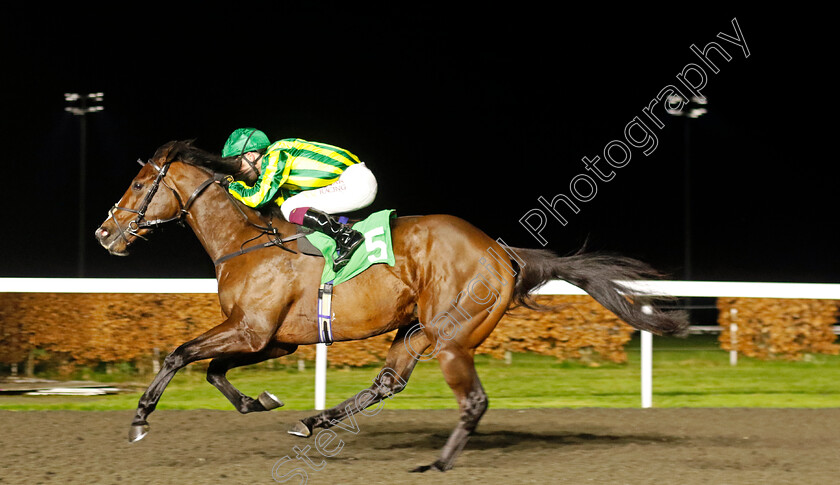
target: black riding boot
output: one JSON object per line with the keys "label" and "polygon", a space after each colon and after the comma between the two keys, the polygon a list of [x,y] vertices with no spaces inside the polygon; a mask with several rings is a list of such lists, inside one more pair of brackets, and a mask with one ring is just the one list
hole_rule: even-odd
{"label": "black riding boot", "polygon": [[304,214],[302,222],[302,226],[322,233],[334,239],[336,243],[337,254],[333,264],[333,269],[336,273],[348,263],[353,253],[364,241],[364,236],[359,232],[353,229],[348,224],[342,224],[328,214],[313,208],[309,208]]}

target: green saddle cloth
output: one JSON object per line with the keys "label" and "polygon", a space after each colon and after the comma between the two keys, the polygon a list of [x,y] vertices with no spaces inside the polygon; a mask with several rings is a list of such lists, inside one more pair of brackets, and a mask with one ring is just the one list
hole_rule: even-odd
{"label": "green saddle cloth", "polygon": [[365,235],[365,242],[356,249],[348,263],[337,274],[333,270],[333,263],[335,254],[336,242],[330,237],[315,231],[305,237],[324,255],[325,264],[321,280],[322,284],[332,281],[334,286],[350,279],[359,274],[374,264],[383,263],[394,266],[395,262],[391,238],[390,222],[395,216],[395,210],[384,210],[375,213],[363,220],[354,224],[353,228]]}

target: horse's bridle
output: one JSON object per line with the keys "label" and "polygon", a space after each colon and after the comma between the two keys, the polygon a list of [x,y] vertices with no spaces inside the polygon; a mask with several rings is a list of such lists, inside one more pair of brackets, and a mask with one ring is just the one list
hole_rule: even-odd
{"label": "horse's bridle", "polygon": [[[122,239],[128,244],[130,243],[127,234],[146,240],[147,238],[139,234],[140,229],[148,228],[155,229],[159,225],[170,222],[177,222],[182,223],[189,214],[189,209],[195,200],[202,194],[204,190],[216,181],[229,180],[233,178],[229,175],[214,173],[198,186],[184,204],[176,190],[169,186],[164,179],[172,161],[167,161],[160,168],[151,160],[145,163],[138,159],[138,163],[142,166],[150,164],[158,173],[150,188],[145,195],[140,208],[136,209],[114,205],[109,211],[109,217],[114,223]],[[235,202],[226,189],[225,193],[240,213],[252,226],[261,231],[260,235],[244,242],[238,251],[221,257],[214,261],[214,266],[234,257],[242,255],[255,250],[275,246],[296,254],[284,244],[304,236],[302,232],[285,238],[272,226],[270,219],[267,226],[255,225]],[[169,218],[149,221],[145,220],[145,213],[161,183],[171,191],[180,207],[179,213]],[[124,228],[120,225],[115,216],[117,209],[137,214],[137,217]],[[269,235],[269,241],[247,248],[243,245],[265,235]]]}
{"label": "horse's bridle", "polygon": [[[114,223],[121,237],[126,243],[130,242],[125,234],[128,234],[146,240],[147,238],[138,233],[143,229],[148,228],[155,229],[159,225],[170,222],[182,222],[189,213],[189,208],[198,196],[209,186],[217,180],[217,176],[214,174],[197,187],[185,203],[182,200],[177,191],[168,185],[164,179],[171,163],[166,161],[160,168],[151,159],[148,163],[158,172],[156,177],[146,194],[139,209],[135,209],[114,205],[109,211],[109,217]],[[161,183],[171,191],[179,205],[180,209],[177,214],[167,219],[145,220],[145,214]],[[137,214],[136,218],[128,223],[127,227],[123,228],[117,220],[114,213],[118,210],[126,211]],[[143,167],[147,164],[138,159],[138,163]]]}

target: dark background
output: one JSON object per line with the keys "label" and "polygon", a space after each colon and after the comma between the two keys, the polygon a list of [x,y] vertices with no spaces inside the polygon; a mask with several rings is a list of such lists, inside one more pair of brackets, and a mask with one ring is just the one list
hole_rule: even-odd
{"label": "dark background", "polygon": [[[378,176],[380,190],[372,210],[394,208],[399,214],[452,213],[515,246],[539,246],[517,221],[543,197],[567,192],[570,179],[583,171],[582,157],[599,155],[607,141],[622,137],[623,128],[688,63],[698,61],[688,47],[718,41],[734,57],[716,75],[709,72],[707,114],[690,122],[691,280],[837,282],[837,164],[833,110],[836,104],[835,47],[830,20],[809,13],[724,9],[699,13],[695,7],[671,11],[594,9],[574,12],[517,4],[499,10],[294,8],[276,1],[268,10],[247,4],[183,13],[167,10],[7,16],[3,32],[3,160],[1,276],[76,276],[80,118],[64,111],[64,92],[104,92],[104,111],[87,115],[87,167],[85,277],[213,277],[212,264],[190,231],[173,225],[136,245],[130,258],[112,257],[98,246],[92,234],[140,168],[133,161],[150,157],[158,146],[175,139],[193,139],[203,148],[219,151],[231,130],[243,126],[259,127],[273,139],[297,137],[339,145],[358,154]],[[684,237],[685,118],[663,116],[667,127],[657,131],[659,146],[648,158],[635,149],[633,159],[563,226],[551,220],[543,234],[550,248],[563,255],[583,246],[640,258],[679,279],[685,278]],[[733,34],[732,19],[736,17],[752,54],[746,60],[738,47],[716,38],[718,32]]]}

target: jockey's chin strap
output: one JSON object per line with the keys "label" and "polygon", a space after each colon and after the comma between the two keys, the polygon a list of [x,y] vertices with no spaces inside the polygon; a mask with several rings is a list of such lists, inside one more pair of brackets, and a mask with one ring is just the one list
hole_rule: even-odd
{"label": "jockey's chin strap", "polygon": [[[247,157],[246,147],[251,138],[256,132],[254,129],[248,136],[242,146],[242,149],[238,158],[238,159],[243,160],[249,165],[252,172],[258,177],[261,175],[259,170],[255,164]],[[244,175],[245,171],[240,171],[238,175]]]}
{"label": "jockey's chin strap", "polygon": [[243,153],[239,158],[245,161],[250,169],[241,170],[237,175],[242,176],[250,172],[254,174],[258,178],[260,177],[261,173],[258,167]]}

